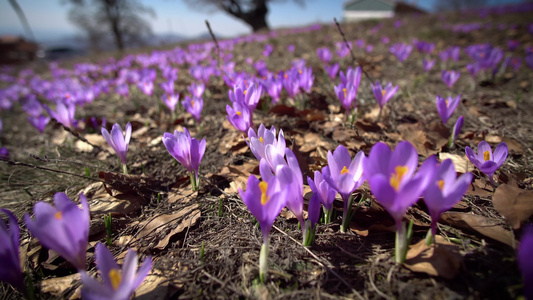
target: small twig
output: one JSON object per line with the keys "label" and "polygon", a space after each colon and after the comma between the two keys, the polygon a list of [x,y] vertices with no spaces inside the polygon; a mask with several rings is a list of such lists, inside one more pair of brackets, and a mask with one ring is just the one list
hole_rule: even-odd
{"label": "small twig", "polygon": [[99,182],[104,182],[106,181],[100,179],[89,177],[88,177],[65,171],[38,166],[27,163],[14,161],[0,157],[0,160],[3,161],[8,164],[11,165],[23,166],[32,168],[37,169],[59,173],[73,176]]}
{"label": "small twig", "polygon": [[372,83],[374,82],[367,72],[364,70],[363,66],[355,56],[353,52],[351,47],[349,45],[344,33],[339,24],[336,18],[334,18],[334,21],[336,25],[338,30],[340,33],[342,37],[346,47],[349,49],[352,59],[353,62],[357,62],[357,63],[361,68],[361,70],[370,82]]}
{"label": "small twig", "polygon": [[210,34],[210,35],[214,42],[217,50],[217,56],[218,66],[219,70],[223,72],[226,77],[230,78],[223,67],[222,68],[221,57],[220,52],[221,52],[218,41],[212,30],[209,22],[207,21],[209,20],[205,20],[206,25]]}
{"label": "small twig", "polygon": [[357,296],[357,298],[364,300],[364,299],[358,291],[357,291],[348,283],[336,272],[333,270],[331,264],[326,260],[325,262],[315,254],[309,249],[283,231],[277,227],[273,226],[274,229],[286,236],[309,253],[315,260],[321,264],[324,268],[330,272],[336,277],[347,287]]}
{"label": "small twig", "polygon": [[93,144],[86,139],[82,136],[76,131],[72,130],[68,127],[59,122],[55,119],[51,119],[53,120],[58,124],[62,126],[64,130],[70,133],[75,137],[84,142],[90,145],[99,151],[104,151],[111,155],[113,155],[112,153],[105,149],[99,146]]}
{"label": "small twig", "polygon": [[[374,261],[373,263],[372,261],[372,265],[368,273],[370,281],[372,287],[378,295],[385,299],[390,300],[394,299],[393,298],[385,294],[380,290],[377,287],[374,282],[374,278],[373,280],[374,274],[373,269],[375,265]],[[376,263],[377,263],[378,258],[377,260],[376,258]]]}

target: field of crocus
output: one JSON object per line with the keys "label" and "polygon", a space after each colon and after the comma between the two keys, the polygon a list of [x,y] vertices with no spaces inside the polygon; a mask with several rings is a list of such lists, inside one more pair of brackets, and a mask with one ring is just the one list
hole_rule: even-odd
{"label": "field of crocus", "polygon": [[448,14],[424,15],[358,23],[315,25],[221,40],[216,39],[127,54],[108,54],[71,61],[40,63],[22,68],[0,67],[0,180],[0,299],[79,299],[293,298],[408,299],[416,298],[533,299],[533,189],[533,22],[533,4],[524,4]]}

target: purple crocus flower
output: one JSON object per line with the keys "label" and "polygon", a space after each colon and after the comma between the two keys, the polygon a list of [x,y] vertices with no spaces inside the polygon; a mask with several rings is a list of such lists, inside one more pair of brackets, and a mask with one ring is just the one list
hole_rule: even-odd
{"label": "purple crocus flower", "polygon": [[525,62],[528,67],[532,70],[533,70],[533,52],[527,52],[525,59]]}
{"label": "purple crocus flower", "polygon": [[161,96],[162,103],[163,102],[172,113],[176,111],[175,110],[177,104],[179,100],[179,93],[166,93]]}
{"label": "purple crocus flower", "polygon": [[20,265],[20,260],[19,249],[20,243],[19,239],[20,231],[16,217],[12,212],[6,209],[0,209],[4,213],[8,216],[9,222],[9,229],[8,227],[2,218],[0,218],[0,281],[4,281],[10,284],[22,293],[23,290],[23,277]]}
{"label": "purple crocus flower", "polygon": [[326,72],[332,81],[333,80],[336,78],[336,77],[339,70],[339,64],[337,63],[336,63],[329,65],[325,64],[324,67],[324,68]]}
{"label": "purple crocus flower", "polygon": [[321,48],[318,48],[317,50],[317,54],[320,60],[325,64],[326,64],[331,61],[332,55],[332,54],[329,48],[325,47]]}
{"label": "purple crocus flower", "polygon": [[33,236],[37,237],[43,246],[56,252],[68,261],[80,271],[85,269],[87,248],[89,233],[89,226],[90,212],[86,197],[82,194],[79,196],[82,206],[81,210],[76,203],[70,200],[65,193],[58,192],[53,196],[55,207],[45,202],[41,201],[37,202],[33,209],[36,220],[32,220],[29,214],[24,215],[24,219],[26,226]]}
{"label": "purple crocus flower", "polygon": [[228,121],[238,130],[245,134],[252,125],[252,114],[244,103],[238,102],[233,102],[233,107],[228,105],[226,106],[227,116]]}
{"label": "purple crocus flower", "polygon": [[263,243],[268,244],[269,234],[274,221],[286,204],[287,196],[286,197],[287,191],[283,187],[282,183],[277,176],[273,176],[267,181],[259,181],[255,176],[250,175],[248,179],[245,193],[239,187],[239,193],[243,201],[259,223],[263,234]]}
{"label": "purple crocus flower", "polygon": [[374,47],[372,44],[368,44],[365,48],[365,51],[368,53],[372,52]]}
{"label": "purple crocus flower", "polygon": [[193,82],[189,87],[188,85],[188,90],[191,94],[192,96],[197,98],[201,98],[205,90],[205,85],[202,83],[198,83]]}
{"label": "purple crocus flower", "polygon": [[428,59],[429,60],[423,59],[423,66],[425,71],[428,72],[432,69],[435,64],[436,60],[432,60]]}
{"label": "purple crocus flower", "polygon": [[132,123],[128,122],[125,127],[125,135],[123,135],[122,128],[118,123],[114,124],[111,130],[111,135],[106,128],[102,127],[101,132],[107,142],[114,150],[119,157],[123,165],[123,170],[125,174],[127,174],[127,170],[126,166],[127,162],[127,153],[131,136],[132,128],[131,124]]}
{"label": "purple crocus flower", "polygon": [[[259,169],[260,167],[260,173],[263,180],[269,181],[272,176],[279,175],[285,178],[283,182],[288,191],[286,204],[288,209],[296,216],[303,228],[304,224],[303,213],[303,178],[302,173],[295,155],[290,149],[286,148],[285,153],[280,154],[274,145],[270,144],[265,147],[265,153],[266,159],[261,159]],[[271,164],[274,168],[274,174],[272,173]]]}
{"label": "purple crocus flower", "polygon": [[280,98],[281,91],[283,87],[281,79],[279,77],[271,76],[270,77],[263,81],[262,84],[263,86],[266,90],[269,95],[272,99],[271,101],[273,104],[279,102]]}
{"label": "purple crocus flower", "polygon": [[313,196],[318,198],[320,202],[324,206],[325,214],[325,224],[329,223],[331,219],[331,213],[333,205],[337,192],[334,188],[333,188],[324,180],[321,172],[315,170],[314,175],[314,180],[307,176],[307,181],[309,186],[313,192]]}
{"label": "purple crocus flower", "polygon": [[192,97],[187,96],[182,102],[183,107],[192,115],[199,124],[201,123],[201,115],[203,108],[203,98],[194,98],[196,97],[190,98]]}
{"label": "purple crocus flower", "polygon": [[232,103],[239,102],[245,104],[250,112],[254,111],[260,99],[262,92],[262,86],[251,83],[248,87],[244,80],[234,86],[233,90],[229,90],[228,93],[230,99]]}
{"label": "purple crocus flower", "polygon": [[466,67],[470,75],[475,79],[475,78],[479,72],[480,71],[480,67],[478,63],[468,63]]}
{"label": "purple crocus flower", "polygon": [[199,166],[204,155],[206,147],[206,142],[205,138],[200,141],[192,137],[186,127],[183,132],[175,130],[173,134],[166,132],[164,133],[162,141],[169,153],[181,164],[186,168],[191,175],[191,183],[193,190],[197,190],[198,186],[199,172]]}
{"label": "purple crocus flower", "polygon": [[347,83],[346,85],[342,83],[334,87],[335,93],[338,97],[343,107],[346,111],[348,113],[350,113],[352,109],[352,106],[355,106],[354,100],[356,96],[356,90],[355,86],[351,83]]}
{"label": "purple crocus flower", "polygon": [[151,96],[153,91],[153,81],[146,79],[145,80],[138,82],[137,86],[141,92],[142,92],[146,95]]}
{"label": "purple crocus flower", "polygon": [[171,95],[174,94],[174,82],[173,80],[169,80],[161,83],[160,84],[161,89],[167,94]]}
{"label": "purple crocus flower", "polygon": [[490,181],[494,184],[493,178],[492,177],[495,171],[503,164],[506,159],[508,155],[508,145],[504,142],[498,144],[493,153],[490,145],[486,141],[482,141],[478,144],[477,151],[477,155],[470,147],[466,146],[465,151],[467,156],[472,163],[482,172],[488,176]]}
{"label": "purple crocus flower", "polygon": [[285,172],[280,172],[279,179],[277,175],[272,177],[267,181],[259,181],[254,175],[250,175],[247,182],[247,188],[244,193],[239,187],[239,193],[243,201],[250,211],[252,215],[256,218],[259,223],[263,236],[263,242],[261,247],[259,272],[261,281],[265,281],[268,269],[269,235],[273,224],[276,218],[286,204],[288,191],[283,183],[286,178],[282,177]]}
{"label": "purple crocus flower", "polygon": [[435,178],[427,187],[423,193],[424,201],[426,203],[432,219],[431,228],[432,236],[434,237],[436,233],[436,224],[442,213],[452,208],[454,204],[461,200],[469,185],[472,181],[473,177],[472,173],[466,173],[457,178],[457,174],[453,162],[449,159],[445,159],[436,169]]}
{"label": "purple crocus flower", "polygon": [[348,42],[347,44],[343,42],[338,42],[334,45],[336,45],[336,53],[340,58],[344,58],[346,56],[350,53],[351,43],[352,42]]}
{"label": "purple crocus flower", "polygon": [[288,52],[293,53],[295,49],[295,45],[291,44],[287,46],[287,51],[290,51]]}
{"label": "purple crocus flower", "polygon": [[398,90],[399,86],[392,87],[392,83],[388,82],[384,89],[378,81],[376,81],[375,85],[371,84],[372,91],[380,107],[380,111]]}
{"label": "purple crocus flower", "polygon": [[384,142],[379,142],[373,146],[364,164],[364,168],[365,176],[370,186],[372,193],[379,202],[389,213],[395,221],[397,230],[395,259],[397,263],[403,263],[407,250],[407,233],[404,225],[401,220],[408,208],[417,201],[428,185],[433,179],[435,171],[436,160],[434,156],[429,157],[420,168],[417,174],[415,175],[416,168],[418,164],[418,155],[416,149],[408,141],[401,141],[397,145],[393,152]]}
{"label": "purple crocus flower", "polygon": [[74,119],[75,111],[75,104],[70,104],[66,105],[60,102],[56,106],[56,111],[51,110],[47,105],[43,105],[44,107],[52,118],[59,122],[66,127],[73,129],[77,126],[77,120]]}
{"label": "purple crocus flower", "polygon": [[0,158],[8,158],[9,156],[9,150],[5,147],[0,147]]}
{"label": "purple crocus flower", "polygon": [[507,43],[508,47],[510,51],[514,51],[520,44],[520,42],[516,40],[508,40]]}
{"label": "purple crocus flower", "polygon": [[150,271],[152,266],[152,258],[149,256],[146,257],[138,271],[137,270],[137,253],[132,249],[128,250],[124,259],[124,263],[121,270],[117,264],[108,248],[102,244],[98,242],[95,252],[96,268],[98,269],[102,282],[96,280],[84,271],[80,273],[83,285],[81,291],[83,299],[99,300],[104,299],[110,299],[123,300],[130,299],[132,294],[140,285]]}
{"label": "purple crocus flower", "polygon": [[50,117],[44,116],[43,115],[37,116],[33,116],[29,115],[27,119],[40,133],[43,133],[44,129],[49,122],[50,121]]}
{"label": "purple crocus flower", "polygon": [[443,124],[446,124],[449,119],[457,107],[460,101],[462,95],[458,95],[455,99],[450,96],[445,99],[437,95],[436,98],[436,104],[438,112],[442,120]]}
{"label": "purple crocus flower", "polygon": [[382,36],[381,40],[382,44],[386,45],[387,44],[391,41],[390,40],[387,36]]}
{"label": "purple crocus flower", "polygon": [[281,128],[276,139],[276,129],[273,125],[269,130],[263,125],[265,124],[260,124],[257,133],[257,135],[253,128],[248,128],[248,134],[249,142],[247,142],[252,152],[257,159],[260,160],[263,158],[267,160],[272,171],[275,171],[275,166],[267,158],[265,151],[267,145],[272,145],[275,147],[273,149],[282,156],[285,154],[286,142],[284,138],[284,134]]}
{"label": "purple crocus flower", "polygon": [[298,71],[295,69],[291,69],[283,74],[282,84],[285,89],[286,90],[289,97],[294,99],[296,95],[300,93],[300,83]]}
{"label": "purple crocus flower", "polygon": [[361,67],[358,67],[354,69],[350,67],[348,67],[346,74],[346,76],[341,70],[340,72],[340,76],[341,82],[345,85],[349,83],[353,84],[357,93],[361,78]]}
{"label": "purple crocus flower", "polygon": [[328,151],[327,157],[328,165],[322,169],[322,174],[325,181],[340,194],[344,204],[343,219],[341,227],[341,231],[344,232],[347,230],[350,221],[348,217],[350,214],[352,200],[350,196],[355,190],[361,186],[365,179],[363,176],[363,164],[366,158],[365,154],[361,151],[357,153],[353,160],[352,159],[349,152],[343,145],[339,145],[334,152]]}
{"label": "purple crocus flower", "polygon": [[520,69],[522,62],[521,58],[517,57],[513,57],[512,59],[511,57],[510,64],[512,68],[513,68],[514,72],[518,72],[519,68]]}
{"label": "purple crocus flower", "polygon": [[121,84],[117,84],[115,88],[115,92],[120,95],[126,98],[129,98],[129,88],[128,84],[124,83],[119,83]]}
{"label": "purple crocus flower", "polygon": [[399,43],[390,47],[389,51],[398,58],[399,61],[402,62],[406,60],[409,56],[412,51],[413,46],[408,44],[400,43]]}
{"label": "purple crocus flower", "polygon": [[452,88],[452,87],[457,80],[458,80],[460,76],[460,72],[459,71],[451,70],[443,70],[441,74],[442,79],[446,85],[450,88]]}
{"label": "purple crocus flower", "polygon": [[[428,184],[433,176],[433,171],[429,170],[429,166],[420,169],[417,175],[414,175],[418,164],[418,155],[416,150],[408,141],[400,141],[393,152],[384,142],[379,142],[373,146],[364,165],[365,176],[375,197],[391,215],[396,222],[397,228],[399,228],[402,219],[408,207],[415,203],[422,194]],[[433,169],[437,162],[433,156],[434,163],[431,166]]]}
{"label": "purple crocus flower", "polygon": [[299,85],[305,92],[310,93],[311,91],[312,85],[313,87],[314,78],[311,67],[307,68],[303,67],[299,72],[299,77],[300,81]]}
{"label": "purple crocus flower", "polygon": [[452,147],[460,132],[462,128],[464,121],[464,117],[462,116],[460,116],[457,120],[454,126],[452,135],[449,146]]}
{"label": "purple crocus flower", "polygon": [[531,258],[533,255],[533,225],[527,225],[523,230],[517,255],[517,259],[519,268],[522,274],[524,284],[523,293],[526,299],[533,299],[533,261]]}

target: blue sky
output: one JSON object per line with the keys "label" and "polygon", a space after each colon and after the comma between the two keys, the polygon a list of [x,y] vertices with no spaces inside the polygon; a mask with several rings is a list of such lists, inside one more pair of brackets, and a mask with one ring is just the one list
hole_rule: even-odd
{"label": "blue sky", "polygon": [[[240,34],[249,33],[250,29],[243,23],[221,12],[210,13],[201,11],[193,11],[181,0],[139,0],[144,4],[153,8],[156,14],[156,18],[150,19],[154,33],[173,33],[194,36],[206,32],[204,20],[208,19],[216,33],[226,36],[232,36]],[[292,26],[300,26],[318,22],[323,23],[331,23],[334,17],[342,18],[342,6],[345,0],[308,0],[303,8],[293,2],[271,4],[268,19],[270,26],[274,28]],[[67,17],[68,5],[62,5],[60,0],[18,0],[19,4],[23,9],[38,41],[79,33],[78,29],[69,22]],[[0,34],[24,35],[24,31],[15,13],[7,1],[3,0],[0,4]],[[418,0],[417,3],[422,7],[428,9],[432,8],[436,0]],[[516,2],[519,0],[500,0],[500,2]]]}

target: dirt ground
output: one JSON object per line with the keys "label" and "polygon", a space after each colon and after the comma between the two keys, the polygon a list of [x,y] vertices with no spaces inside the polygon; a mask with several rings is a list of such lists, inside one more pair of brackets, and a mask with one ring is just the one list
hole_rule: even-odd
{"label": "dirt ground", "polygon": [[[269,273],[266,285],[259,282],[258,264],[262,235],[236,190],[252,174],[259,175],[257,161],[238,132],[226,120],[227,88],[221,77],[212,77],[206,94],[201,127],[182,109],[174,120],[159,102],[160,89],[150,98],[132,87],[130,100],[114,95],[101,97],[77,110],[76,119],[107,118],[107,124],[132,122],[133,133],[128,156],[130,176],[122,176],[117,158],[98,131],[84,125],[72,134],[52,120],[42,135],[28,123],[20,104],[0,112],[3,123],[0,141],[10,152],[9,160],[0,164],[0,206],[12,210],[20,220],[38,200],[50,201],[54,193],[62,191],[75,200],[81,191],[88,196],[91,208],[91,229],[89,253],[89,269],[95,272],[93,255],[96,242],[105,240],[104,215],[113,215],[113,254],[121,260],[128,248],[135,248],[142,256],[150,255],[155,259],[152,272],[136,294],[139,299],[239,298],[356,299],[515,299],[522,294],[522,280],[516,261],[516,249],[522,226],[513,226],[493,202],[495,190],[484,175],[467,162],[463,152],[466,146],[475,148],[480,140],[487,140],[493,146],[504,140],[509,146],[510,156],[496,174],[497,182],[527,191],[533,190],[533,121],[532,72],[524,63],[517,73],[509,69],[493,79],[472,79],[465,67],[469,59],[463,50],[459,61],[442,66],[437,54],[451,45],[464,47],[475,44],[490,43],[507,51],[507,39],[518,40],[521,46],[511,54],[523,58],[527,46],[533,46],[533,35],[525,28],[533,19],[531,11],[508,14],[489,14],[485,19],[473,14],[422,15],[389,20],[340,24],[348,42],[362,39],[375,47],[371,53],[354,46],[355,62],[349,55],[342,59],[333,54],[342,69],[361,64],[368,75],[362,77],[357,96],[357,120],[349,125],[332,88],[340,79],[331,82],[315,52],[320,47],[334,48],[343,38],[334,24],[322,25],[318,31],[294,33],[280,29],[279,35],[259,42],[237,44],[232,52],[237,71],[256,72],[246,59],[265,60],[271,71],[287,70],[294,59],[303,58],[313,69],[315,80],[311,93],[307,94],[305,109],[285,105],[269,106],[270,99],[265,95],[254,114],[254,123],[283,129],[289,147],[296,153],[305,178],[327,164],[326,153],[342,143],[354,154],[358,151],[368,152],[376,142],[383,141],[392,146],[401,140],[408,140],[417,148],[421,161],[431,155],[453,158],[459,172],[472,171],[475,178],[463,200],[440,220],[438,230],[444,241],[424,263],[410,262],[402,266],[394,263],[394,221],[372,197],[366,183],[356,192],[359,198],[367,195],[352,222],[348,233],[339,233],[342,204],[340,198],[334,203],[338,215],[331,224],[318,226],[315,243],[307,249],[301,245],[301,233],[296,218],[285,210],[275,221],[270,240]],[[54,253],[41,248],[23,226],[21,232],[21,255],[25,268],[30,272],[39,299],[78,298],[80,282],[73,268]],[[200,191],[191,193],[187,171],[170,156],[161,141],[163,133],[187,127],[196,138],[206,138],[207,147],[201,166]],[[423,55],[414,50],[402,64],[388,50],[389,46],[398,42],[410,43],[414,38],[437,44],[432,56],[438,62],[426,77],[422,65]],[[399,91],[384,109],[382,121],[377,122],[378,107],[369,85],[376,80],[400,85]],[[425,204],[421,201],[407,212],[406,219],[415,222],[412,246],[424,238],[431,222]],[[435,96],[460,95],[462,100],[447,126],[442,125],[435,106]],[[466,121],[455,148],[449,149],[446,144],[452,125],[461,114]],[[477,23],[491,23],[490,28],[460,33],[444,28],[449,24]],[[460,80],[450,90],[441,80],[441,69],[461,70]],[[193,80],[186,64],[180,66],[176,88],[181,94]],[[0,287],[0,299],[20,298],[19,294],[3,283]],[[275,49],[268,59],[261,56],[266,43]],[[35,67],[43,77],[51,76],[42,64]],[[76,62],[61,62],[60,67],[69,68]],[[294,54],[286,51],[288,45],[295,45]],[[381,41],[383,35],[391,40],[386,46]],[[96,63],[102,61],[95,57],[83,59]],[[399,29],[394,26],[396,20],[402,20]]]}

